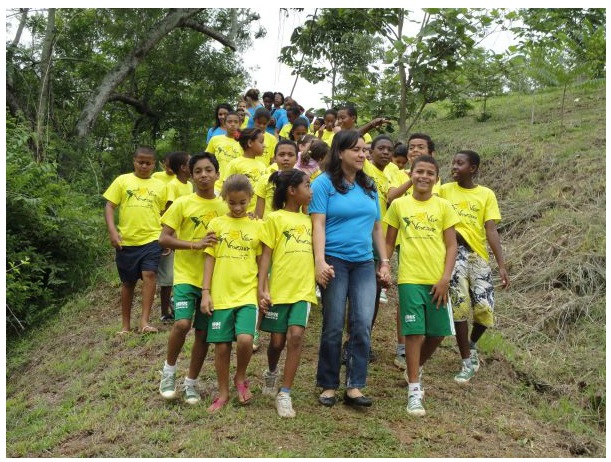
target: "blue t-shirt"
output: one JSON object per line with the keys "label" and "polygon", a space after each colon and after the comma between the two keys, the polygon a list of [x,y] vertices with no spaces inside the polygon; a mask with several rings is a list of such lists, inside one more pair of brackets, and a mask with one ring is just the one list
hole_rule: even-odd
{"label": "blue t-shirt", "polygon": [[262,104],[258,104],[256,107],[252,108],[247,108],[247,109],[250,114],[250,116],[248,120],[246,128],[254,128],[254,115],[257,109],[265,107]]}
{"label": "blue t-shirt", "polygon": [[207,146],[210,140],[213,136],[221,135],[225,135],[226,134],[226,130],[222,128],[220,126],[218,127],[211,127],[208,131],[206,140],[206,144]]}
{"label": "blue t-shirt", "polygon": [[286,114],[286,110],[283,108],[272,108],[272,116],[276,121],[276,127],[275,127],[278,131],[279,132],[283,126],[287,123],[288,123],[288,119]]}
{"label": "blue t-shirt", "polygon": [[325,254],[333,256],[351,262],[358,262],[367,261],[373,259],[372,234],[374,223],[380,220],[380,210],[377,192],[372,192],[370,196],[361,186],[356,183],[344,194],[339,193],[335,188],[328,173],[322,173],[312,184],[313,198],[308,208],[309,214],[316,213],[325,214],[326,218],[325,225]]}

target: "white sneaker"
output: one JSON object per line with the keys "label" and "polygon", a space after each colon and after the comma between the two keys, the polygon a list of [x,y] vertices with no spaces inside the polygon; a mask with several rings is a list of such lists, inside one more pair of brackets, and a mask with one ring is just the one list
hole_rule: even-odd
{"label": "white sneaker", "polygon": [[424,416],[426,412],[422,404],[422,398],[420,392],[413,392],[408,395],[408,399],[407,410],[408,414],[418,416]]}
{"label": "white sneaker", "polygon": [[292,418],[296,416],[296,412],[292,409],[292,401],[289,393],[283,392],[279,392],[276,396],[276,406],[277,412],[280,417],[285,417]]}
{"label": "white sneaker", "polygon": [[264,385],[261,392],[265,395],[275,396],[277,391],[276,384],[278,372],[272,372],[267,370],[263,373]]}
{"label": "white sneaker", "polygon": [[[423,378],[423,367],[420,367],[418,377],[418,381],[420,384],[420,388],[421,400],[424,400],[425,392],[423,385],[422,376]],[[406,382],[409,386],[409,379],[407,370],[406,368],[403,375]]]}
{"label": "white sneaker", "polygon": [[380,297],[379,301],[384,304],[388,303],[388,297],[387,299],[386,289],[383,288],[380,293]]}
{"label": "white sneaker", "polygon": [[317,284],[315,287],[315,290],[316,296],[319,300],[321,297],[321,293],[320,288]]}
{"label": "white sneaker", "polygon": [[472,365],[474,372],[478,371],[480,367],[480,362],[478,353],[476,349],[470,349],[470,357]]}
{"label": "white sneaker", "polygon": [[189,385],[183,382],[183,398],[186,403],[193,405],[197,404],[201,401],[201,397],[195,386],[196,385]]}
{"label": "white sneaker", "polygon": [[176,398],[176,373],[164,372],[163,370],[161,371],[162,377],[159,388],[160,393],[163,398],[168,400],[172,400]]}

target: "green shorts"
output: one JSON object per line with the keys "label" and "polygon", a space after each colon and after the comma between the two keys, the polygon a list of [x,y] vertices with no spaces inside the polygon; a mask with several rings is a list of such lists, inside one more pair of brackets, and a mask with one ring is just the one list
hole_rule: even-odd
{"label": "green shorts", "polygon": [[256,305],[243,305],[245,306],[235,308],[223,309],[213,311],[208,327],[207,341],[210,343],[224,343],[236,341],[237,335],[243,334],[247,334],[254,337],[258,312]]}
{"label": "green shorts", "polygon": [[260,327],[262,331],[274,333],[287,333],[289,326],[300,326],[305,328],[307,325],[311,307],[311,303],[304,301],[299,301],[292,304],[277,304],[269,308],[262,319]]}
{"label": "green shorts", "polygon": [[193,325],[196,329],[204,332],[208,330],[210,316],[203,314],[200,309],[201,299],[201,288],[188,284],[178,284],[173,286],[174,298],[174,317],[175,321],[185,319],[192,320],[195,313],[195,318]]}
{"label": "green shorts", "polygon": [[430,292],[432,285],[416,284],[398,284],[399,297],[401,330],[402,335],[424,335],[428,337],[438,337],[455,335],[451,305],[440,305],[438,309],[435,302],[434,304]]}

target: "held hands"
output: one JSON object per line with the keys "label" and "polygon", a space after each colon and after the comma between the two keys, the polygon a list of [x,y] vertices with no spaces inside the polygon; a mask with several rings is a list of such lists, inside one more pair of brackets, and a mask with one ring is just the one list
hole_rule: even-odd
{"label": "held hands", "polygon": [[315,277],[317,282],[325,289],[331,279],[335,277],[334,268],[330,265],[329,265],[324,261],[320,263],[316,263],[315,272],[316,273]]}
{"label": "held hands", "polygon": [[383,288],[387,288],[390,286],[391,280],[390,265],[389,267],[388,263],[384,263],[379,266],[377,273],[377,276],[378,280]]}
{"label": "held hands", "polygon": [[438,310],[441,304],[446,305],[448,300],[449,279],[442,278],[435,284],[432,287],[430,294],[432,294],[432,298],[433,302],[437,302],[436,307]]}
{"label": "held hands", "polygon": [[201,313],[206,315],[211,316],[214,310],[212,298],[209,290],[203,290],[202,292],[202,296],[200,308]]}
{"label": "held hands", "polygon": [[272,304],[271,298],[269,292],[266,290],[258,290],[258,293],[259,307],[262,313],[266,313]]}

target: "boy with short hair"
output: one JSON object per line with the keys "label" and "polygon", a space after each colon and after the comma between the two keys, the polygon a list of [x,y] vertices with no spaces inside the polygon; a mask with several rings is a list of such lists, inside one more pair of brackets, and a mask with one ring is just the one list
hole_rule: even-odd
{"label": "boy with short hair", "polygon": [[[140,333],[153,333],[158,331],[148,323],[156,285],[156,274],[162,249],[158,242],[158,236],[161,229],[161,217],[166,201],[164,182],[151,177],[156,161],[155,150],[147,145],[136,148],[134,156],[134,172],[117,177],[102,196],[107,200],[105,208],[105,218],[112,246],[116,249],[116,264],[122,284],[121,291],[122,328],[118,333],[122,334],[130,332],[130,321],[134,290],[138,279],[143,279],[142,294],[142,312],[140,322]],[[117,228],[114,222],[114,210],[119,206],[119,223]]]}

